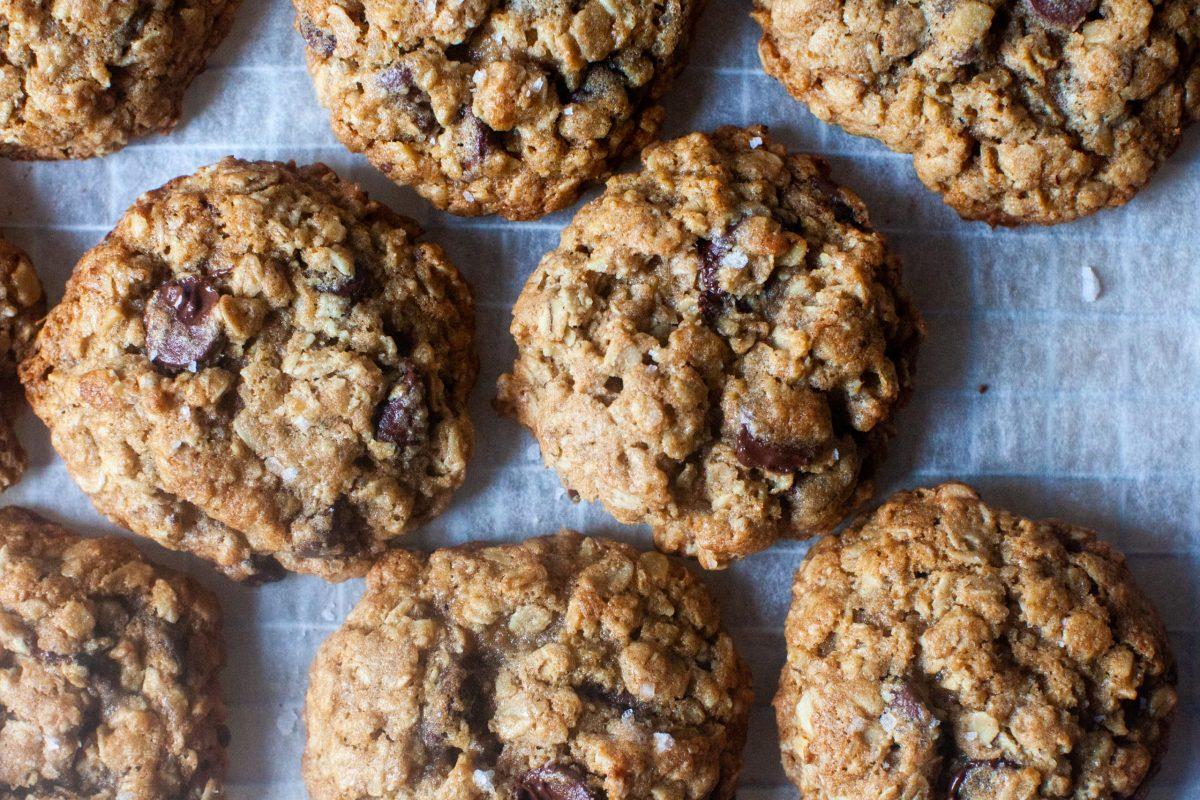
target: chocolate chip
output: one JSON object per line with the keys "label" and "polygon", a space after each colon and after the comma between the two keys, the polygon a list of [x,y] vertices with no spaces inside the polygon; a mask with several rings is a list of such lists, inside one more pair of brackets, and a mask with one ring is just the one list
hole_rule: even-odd
{"label": "chocolate chip", "polygon": [[731,296],[719,287],[719,271],[722,260],[733,249],[733,239],[727,236],[716,236],[710,240],[700,240],[699,249],[701,264],[698,277],[699,289],[699,305],[701,313],[707,323],[712,324],[717,316],[727,307]]}
{"label": "chocolate chip", "polygon": [[376,439],[404,447],[423,444],[427,440],[430,421],[425,387],[420,375],[411,361],[405,361],[400,364],[399,374],[378,414],[376,424]]}
{"label": "chocolate chip", "polygon": [[611,690],[599,684],[592,682],[586,682],[578,687],[577,692],[582,699],[597,704],[605,705],[627,711],[642,712],[646,705],[624,690]]}
{"label": "chocolate chip", "polygon": [[410,69],[402,65],[390,67],[380,72],[376,79],[377,84],[386,92],[393,97],[396,103],[409,117],[418,130],[424,134],[432,133],[438,125],[427,94],[417,85]]}
{"label": "chocolate chip", "polygon": [[781,473],[795,472],[811,465],[820,454],[821,450],[806,444],[773,442],[757,436],[744,422],[738,432],[735,449],[738,458],[745,466]]}
{"label": "chocolate chip", "polygon": [[979,769],[986,769],[995,770],[1018,767],[1004,758],[983,760],[967,760],[953,775],[947,789],[947,800],[960,800],[959,793],[972,773]]}
{"label": "chocolate chip", "polygon": [[1069,30],[1073,30],[1081,24],[1095,5],[1096,0],[1029,0],[1030,6],[1034,13],[1044,21],[1052,25]]}
{"label": "chocolate chip", "polygon": [[551,766],[545,766],[525,773],[518,781],[514,800],[596,800],[594,795],[575,771],[570,769]]}
{"label": "chocolate chip", "polygon": [[310,18],[304,17],[300,23],[300,32],[309,48],[325,57],[331,56],[338,44],[335,36],[324,31],[315,25]]}
{"label": "chocolate chip", "polygon": [[468,108],[463,112],[462,125],[466,150],[463,161],[464,165],[467,169],[474,169],[482,165],[490,154],[501,149],[496,133],[472,112]]}
{"label": "chocolate chip", "polygon": [[835,220],[841,223],[862,226],[863,222],[859,219],[856,211],[844,198],[841,188],[829,178],[829,169],[828,164],[821,160],[817,162],[819,170],[818,174],[809,180],[810,187],[827,202],[832,205]]}
{"label": "chocolate chip", "polygon": [[194,370],[208,362],[217,354],[223,339],[217,319],[211,314],[221,295],[205,277],[187,276],[162,283],[147,303],[144,314],[147,348],[150,360],[159,366],[174,370],[187,369]]}

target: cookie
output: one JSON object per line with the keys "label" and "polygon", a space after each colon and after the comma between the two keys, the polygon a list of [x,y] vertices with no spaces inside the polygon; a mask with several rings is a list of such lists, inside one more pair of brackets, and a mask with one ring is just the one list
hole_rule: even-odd
{"label": "cookie", "polygon": [[497,214],[516,220],[536,218],[574,202],[585,183],[609,175],[623,157],[652,141],[664,117],[658,101],[682,66],[702,0],[518,0],[431,0],[421,3],[392,0],[293,0],[319,100],[330,110],[335,133],[348,148],[362,154],[397,183],[411,186],[437,207],[462,215]]}
{"label": "cookie", "polygon": [[469,288],[438,246],[420,241],[418,226],[374,201],[323,165],[304,167],[227,159],[142,196],[101,244],[85,254],[20,371],[28,395],[74,479],[111,520],[161,544],[209,559],[230,577],[268,579],[290,569],[335,580],[364,574],[374,559],[410,528],[440,512],[462,480],[473,439],[466,402],[478,368],[473,349],[474,303]]}
{"label": "cookie", "polygon": [[1084,798],[1108,800],[1136,797],[1162,756],[1177,700],[1175,667],[1163,625],[1116,550],[1086,530],[1062,523],[1032,521],[988,506],[966,485],[952,483],[897,495],[841,535],[818,541],[797,573],[786,629],[788,656],[775,702],[785,769],[806,800],[888,797],[960,800],[1015,798]]}
{"label": "cookie", "polygon": [[217,598],[186,577],[148,563],[129,542],[114,538],[84,539],[21,508],[0,509],[0,721],[0,797],[34,800],[215,800],[220,797],[228,735],[218,676],[224,658]]}
{"label": "cookie", "polygon": [[179,119],[184,92],[230,28],[239,0],[183,0],[171,3],[137,0],[116,3],[86,0],[58,3],[0,0],[0,157],[27,159],[88,158],[122,149],[133,137],[153,132],[168,132]]}
{"label": "cookie", "polygon": [[882,236],[872,230],[861,199],[830,180],[827,166],[817,158],[790,154],[760,127],[695,134],[647,149],[640,172],[612,178],[604,195],[581,210],[528,281],[516,305],[511,329],[519,351],[511,373],[500,381],[498,404],[532,431],[546,461],[581,498],[601,501],[622,523],[650,523],[660,549],[696,556],[704,567],[719,567],[785,537],[802,537],[833,528],[870,490],[869,475],[890,433],[890,419],[907,396],[922,324],[900,287],[900,268]]}
{"label": "cookie", "polygon": [[[17,364],[31,346],[45,308],[45,298],[40,280],[26,254],[0,236],[0,381],[10,382],[15,377]],[[7,488],[21,478],[26,466],[26,455],[13,430],[11,422],[5,414],[0,414],[0,491]]]}
{"label": "cookie", "polygon": [[918,177],[964,217],[1005,225],[1060,223],[1128,202],[1175,149],[1184,127],[1200,117],[1200,7],[1195,0],[942,0],[875,3],[868,0],[755,0],[754,15],[764,30],[759,50],[766,71],[783,82],[817,117],[858,135],[874,137],[894,150],[912,154]]}
{"label": "cookie", "polygon": [[652,798],[731,800],[740,766],[751,696],[748,671],[722,627],[710,594],[686,569],[658,553],[643,553],[627,545],[566,532],[505,546],[468,545],[424,555],[398,550],[384,556],[368,575],[366,593],[341,628],[322,645],[312,665],[305,714],[308,733],[303,774],[312,800],[346,800],[371,796],[396,800],[442,797],[559,800],[617,800]]}

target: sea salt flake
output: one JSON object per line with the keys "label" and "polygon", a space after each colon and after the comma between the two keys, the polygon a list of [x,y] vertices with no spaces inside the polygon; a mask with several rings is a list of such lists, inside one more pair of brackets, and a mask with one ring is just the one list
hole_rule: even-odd
{"label": "sea salt flake", "polygon": [[1081,296],[1083,301],[1088,303],[1095,302],[1100,296],[1102,292],[1102,287],[1099,276],[1095,269],[1089,266],[1084,266],[1081,270]]}
{"label": "sea salt flake", "polygon": [[749,257],[743,252],[736,250],[732,250],[720,258],[720,262],[722,267],[739,270],[745,268],[749,262]]}
{"label": "sea salt flake", "polygon": [[886,711],[880,716],[879,721],[884,730],[890,733],[896,728],[898,722],[895,716],[890,711]]}
{"label": "sea salt flake", "polygon": [[564,108],[562,114],[569,117],[574,115],[575,111],[573,106],[569,106]]}
{"label": "sea salt flake", "polygon": [[756,149],[760,148],[763,144],[763,138],[756,136],[749,139],[749,145],[752,149]]}
{"label": "sea salt flake", "polygon": [[476,199],[472,192],[468,191],[464,191],[464,198],[469,202],[473,203]]}
{"label": "sea salt flake", "polygon": [[675,744],[674,738],[669,734],[661,732],[656,732],[653,736],[654,747],[656,752],[661,754],[672,748]]}
{"label": "sea salt flake", "polygon": [[476,787],[482,791],[491,792],[495,790],[493,778],[494,778],[494,771],[476,769],[471,776]]}

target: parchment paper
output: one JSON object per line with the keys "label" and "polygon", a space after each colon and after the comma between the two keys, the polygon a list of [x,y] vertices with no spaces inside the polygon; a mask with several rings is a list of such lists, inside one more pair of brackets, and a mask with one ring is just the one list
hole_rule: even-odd
{"label": "parchment paper", "polygon": [[[1026,514],[1060,517],[1095,527],[1121,548],[1166,620],[1180,664],[1181,707],[1169,756],[1149,795],[1152,800],[1200,799],[1200,388],[1200,131],[1194,130],[1149,187],[1126,207],[1054,229],[992,230],[980,223],[963,223],[916,180],[908,158],[818,122],[760,70],[747,1],[710,0],[689,66],[667,98],[669,136],[728,123],[766,123],[791,147],[825,155],[837,179],[858,191],[905,261],[906,280],[929,324],[914,401],[899,417],[900,434],[878,485],[881,492],[957,477],[975,483],[989,500]],[[391,206],[421,222],[473,282],[479,303],[478,341],[483,370],[472,401],[478,442],[467,480],[448,513],[408,540],[416,546],[521,538],[567,526],[650,545],[647,531],[620,527],[598,507],[571,504],[527,433],[489,407],[497,376],[511,364],[510,307],[527,275],[556,240],[571,211],[534,223],[458,219],[433,210],[410,190],[400,189],[338,144],[312,91],[287,0],[245,0],[232,33],[188,94],[184,119],[172,135],[151,137],[105,159],[55,164],[0,163],[0,229],[30,252],[55,301],[79,256],[102,238],[137,195],[224,156],[326,162]],[[305,797],[299,773],[304,728],[299,718],[309,662],[321,640],[336,627],[361,593],[361,581],[335,586],[307,576],[256,589],[233,585],[193,558],[142,543],[151,556],[190,573],[219,594],[225,610],[229,658],[223,681],[231,715],[230,796],[239,800]],[[751,558],[725,572],[705,575],[753,672],[757,697],[741,790],[743,798],[793,798],[796,793],[783,778],[770,703],[784,655],[782,631],[791,576],[808,546],[792,542]],[[0,499],[38,509],[86,534],[115,533],[68,477],[39,422],[25,409],[18,429],[33,463],[23,482]]]}

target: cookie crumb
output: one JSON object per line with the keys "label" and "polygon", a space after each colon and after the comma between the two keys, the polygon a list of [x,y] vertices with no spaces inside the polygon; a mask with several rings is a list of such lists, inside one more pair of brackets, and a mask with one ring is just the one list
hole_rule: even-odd
{"label": "cookie crumb", "polygon": [[983,383],[978,386],[978,393],[981,395],[985,394],[989,391],[990,385]]}

